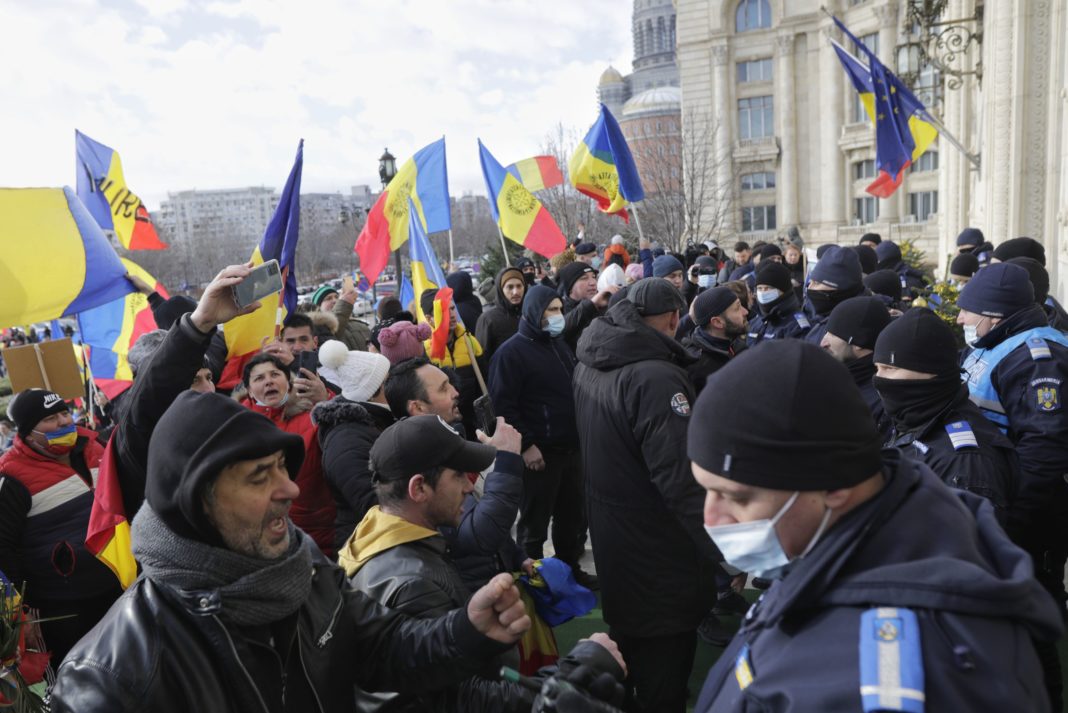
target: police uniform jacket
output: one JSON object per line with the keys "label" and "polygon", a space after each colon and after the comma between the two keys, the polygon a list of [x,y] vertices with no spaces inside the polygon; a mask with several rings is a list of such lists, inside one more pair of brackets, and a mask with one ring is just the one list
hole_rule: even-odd
{"label": "police uniform jacket", "polygon": [[802,310],[795,294],[789,291],[773,303],[767,314],[758,309],[750,318],[747,343],[750,348],[767,339],[802,338],[808,333],[811,326],[810,319]]}
{"label": "police uniform jacket", "polygon": [[883,455],[885,486],[875,497],[846,514],[830,528],[806,558],[795,561],[783,579],[774,583],[746,616],[739,631],[711,671],[695,708],[700,713],[759,711],[763,713],[853,713],[861,711],[1049,711],[1049,704],[1032,638],[1054,640],[1064,628],[1055,605],[1033,577],[1029,557],[1008,540],[986,501],[971,494],[946,488],[926,465],[909,459],[895,449],[885,449]]}
{"label": "police uniform jacket", "polygon": [[1014,500],[1020,477],[1018,463],[1012,444],[1004,434],[981,414],[977,407],[968,400],[966,388],[962,386],[961,392],[945,411],[918,428],[907,432],[893,432],[886,445],[900,448],[916,459],[925,462],[946,485],[979,495],[990,501],[999,520],[1003,522],[1009,507]]}

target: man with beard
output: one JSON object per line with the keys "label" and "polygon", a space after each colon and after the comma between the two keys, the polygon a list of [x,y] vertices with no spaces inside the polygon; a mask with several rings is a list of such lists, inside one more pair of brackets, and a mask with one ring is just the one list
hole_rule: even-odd
{"label": "man with beard", "polygon": [[884,440],[889,436],[891,425],[880,398],[871,382],[876,370],[873,358],[873,350],[878,336],[890,322],[891,318],[887,308],[880,298],[872,296],[862,296],[848,299],[835,307],[828,320],[826,332],[820,344],[823,349],[838,361],[845,365],[870,409],[877,429]]}
{"label": "man with beard", "polygon": [[871,379],[894,426],[886,446],[899,448],[925,463],[949,486],[974,493],[988,499],[994,507],[995,514],[1003,523],[1014,498],[1020,475],[1012,443],[979,410],[969,399],[966,385],[961,381],[956,340],[951,328],[931,310],[916,308],[886,326],[875,342],[874,360],[878,375]]}
{"label": "man with beard", "polygon": [[583,262],[572,262],[562,267],[558,273],[559,293],[562,300],[565,323],[563,338],[573,351],[581,334],[597,316],[601,315],[608,306],[608,301],[616,290],[607,290],[599,293],[597,287],[597,270]]}
{"label": "man with beard", "polygon": [[683,340],[683,344],[699,354],[698,361],[688,366],[686,370],[694,386],[695,394],[699,394],[709,376],[723,366],[732,358],[745,349],[744,338],[748,330],[747,311],[733,290],[724,286],[718,286],[705,291],[696,298],[690,308],[690,316],[696,326],[691,334]]}
{"label": "man with beard", "polygon": [[522,271],[514,267],[506,267],[499,271],[495,279],[495,304],[480,315],[475,328],[476,339],[482,347],[486,361],[491,359],[494,352],[517,331],[527,285]]}
{"label": "man with beard", "polygon": [[775,262],[767,262],[757,270],[755,282],[755,295],[759,311],[749,322],[748,331],[748,346],[752,347],[764,340],[805,337],[810,328],[809,320],[802,310],[792,286],[790,268]]}
{"label": "man with beard", "polygon": [[819,345],[826,330],[826,322],[833,308],[846,299],[866,293],[863,283],[863,275],[859,258],[853,250],[832,245],[823,254],[811,272],[804,305],[804,310],[812,327],[805,336],[806,341]]}

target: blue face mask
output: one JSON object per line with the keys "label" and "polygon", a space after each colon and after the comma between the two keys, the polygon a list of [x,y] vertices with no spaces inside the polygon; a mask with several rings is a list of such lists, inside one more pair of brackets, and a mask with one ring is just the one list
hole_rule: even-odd
{"label": "blue face mask", "polygon": [[594,257],[591,265],[595,270],[600,270],[603,260],[601,257]]}
{"label": "blue face mask", "polygon": [[775,301],[783,294],[779,289],[769,289],[771,290],[757,291],[756,293],[756,297],[759,304],[765,305]]}
{"label": "blue face mask", "polygon": [[545,329],[551,337],[556,337],[563,333],[565,323],[565,318],[561,313],[547,318],[548,323]]}

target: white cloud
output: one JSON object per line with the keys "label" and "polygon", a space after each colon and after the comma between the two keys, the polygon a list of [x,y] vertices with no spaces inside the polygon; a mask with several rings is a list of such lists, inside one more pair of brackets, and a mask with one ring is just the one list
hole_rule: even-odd
{"label": "white cloud", "polygon": [[198,4],[137,0],[145,6],[112,4],[130,0],[85,0],[60,7],[0,0],[6,20],[0,28],[0,94],[5,102],[4,161],[0,162],[0,186],[73,184],[73,135],[75,127],[120,151],[129,181],[153,209],[169,190],[250,185],[282,186],[299,138],[305,138],[304,190],[347,190],[350,185],[376,182],[377,157],[386,146],[402,160],[443,134],[447,136],[451,189],[482,191],[475,139],[481,136],[503,163],[532,154],[557,123],[584,129],[595,118],[595,85],[605,65],[630,66],[630,4],[612,0],[514,0],[400,0],[393,2],[327,0],[311,3],[252,0]]}

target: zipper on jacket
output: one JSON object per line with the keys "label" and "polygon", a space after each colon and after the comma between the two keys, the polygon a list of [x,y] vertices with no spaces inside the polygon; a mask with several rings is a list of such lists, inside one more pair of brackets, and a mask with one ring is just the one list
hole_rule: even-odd
{"label": "zipper on jacket", "polygon": [[265,713],[271,713],[268,707],[250,674],[242,662],[231,637],[228,631],[216,614],[212,614],[211,617],[219,626],[222,630],[232,653],[239,667],[244,674],[261,705]]}
{"label": "zipper on jacket", "polygon": [[335,626],[344,602],[344,593],[339,594],[339,598],[327,627],[323,634],[318,639],[316,643],[317,647],[323,649],[333,636],[333,629]]}
{"label": "zipper on jacket", "polygon": [[302,669],[309,687],[311,690],[315,699],[319,713],[325,713],[322,703],[318,695],[314,682],[310,676],[303,657],[303,646],[301,640],[298,621],[298,626],[296,636],[298,647],[298,656],[300,660]]}
{"label": "zipper on jacket", "polygon": [[949,632],[946,629],[939,613],[935,610],[930,616],[935,629],[939,634],[945,644],[949,647],[952,652],[954,663],[959,670],[966,672],[970,672],[975,670],[976,666],[973,659],[971,650],[967,645],[955,643]]}

